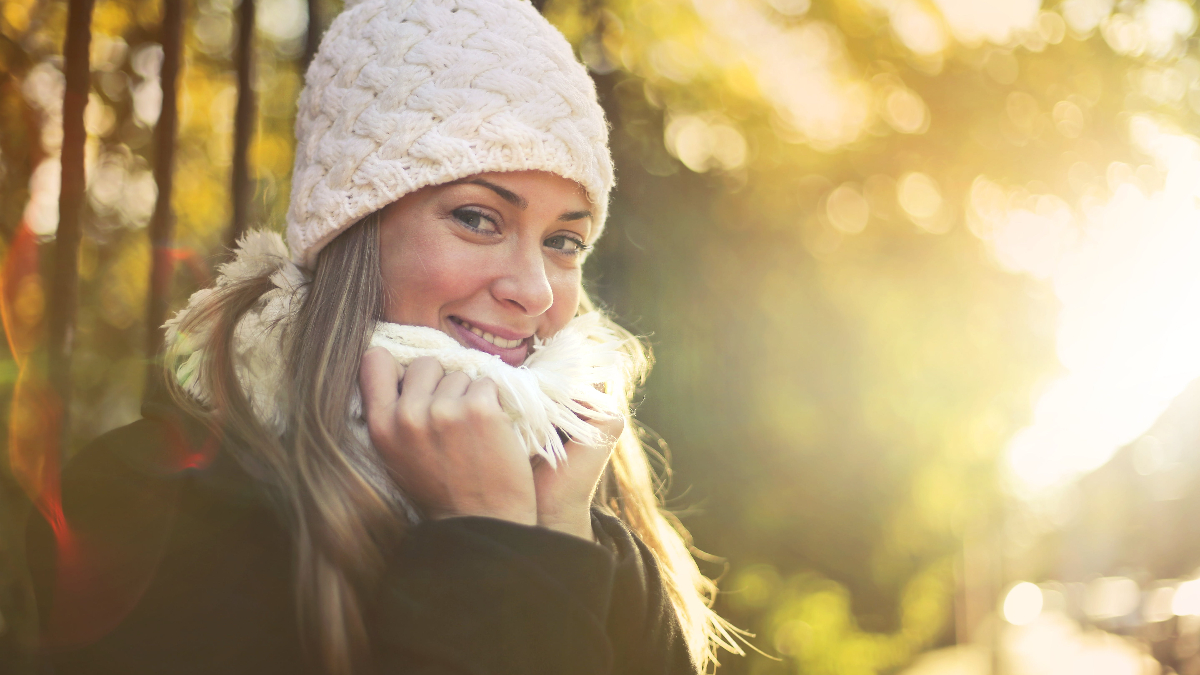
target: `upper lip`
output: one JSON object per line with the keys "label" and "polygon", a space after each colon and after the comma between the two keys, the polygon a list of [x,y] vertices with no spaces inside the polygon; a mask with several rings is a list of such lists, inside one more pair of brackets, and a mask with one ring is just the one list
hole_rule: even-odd
{"label": "upper lip", "polygon": [[508,340],[523,340],[527,339],[533,335],[533,331],[521,332],[506,328],[487,324],[469,318],[458,316],[452,316],[455,318],[494,336]]}

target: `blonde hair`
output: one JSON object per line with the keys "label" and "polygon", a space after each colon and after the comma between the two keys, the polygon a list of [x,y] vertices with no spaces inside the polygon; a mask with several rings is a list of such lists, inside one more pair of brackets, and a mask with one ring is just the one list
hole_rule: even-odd
{"label": "blonde hair", "polygon": [[[181,356],[169,350],[166,361],[168,387],[176,401],[233,439],[227,446],[249,470],[276,490],[296,542],[296,600],[302,635],[330,675],[348,675],[370,671],[368,635],[363,619],[364,602],[383,571],[385,547],[402,536],[408,523],[393,494],[381,487],[382,459],[351,441],[346,408],[357,383],[358,366],[376,322],[382,318],[385,292],[379,265],[378,214],[371,214],[338,236],[321,251],[306,295],[284,338],[285,383],[279,393],[288,431],[281,439],[260,424],[236,377],[232,340],[238,322],[272,286],[270,271],[252,280],[222,286],[203,307],[191,312],[180,327],[181,334],[197,333],[203,325],[214,326],[211,342],[204,351],[199,371],[211,394],[211,405],[202,408],[181,390],[172,374]],[[661,505],[653,471],[632,422],[618,440],[596,498],[643,540],[657,561],[695,664],[703,671],[716,663],[716,646],[740,653],[731,628],[710,609],[717,588],[696,566],[685,529]],[[633,367],[622,386],[627,403],[644,380],[652,362],[648,351],[639,340],[609,320],[612,328],[623,338]],[[595,309],[585,294],[582,309]]]}

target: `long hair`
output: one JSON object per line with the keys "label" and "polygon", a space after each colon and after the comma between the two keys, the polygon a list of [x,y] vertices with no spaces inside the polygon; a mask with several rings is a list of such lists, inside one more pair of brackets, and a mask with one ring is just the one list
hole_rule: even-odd
{"label": "long hair", "polygon": [[[363,617],[366,602],[383,572],[384,550],[403,535],[408,523],[380,457],[351,434],[347,406],[355,394],[359,365],[376,323],[384,317],[385,293],[380,267],[379,220],[376,212],[346,230],[320,252],[306,296],[283,333],[284,385],[276,400],[285,412],[287,432],[281,437],[264,427],[238,382],[234,337],[238,323],[273,286],[270,270],[257,278],[220,287],[198,311],[190,312],[179,329],[182,334],[197,332],[206,324],[214,329],[197,371],[211,393],[209,405],[202,407],[177,386],[173,371],[180,357],[168,350],[166,381],[176,401],[232,438],[226,446],[278,496],[295,541],[295,593],[302,635],[329,675],[356,675],[370,670],[368,636]],[[693,658],[702,672],[715,663],[717,646],[741,653],[728,627],[710,608],[717,588],[695,565],[686,531],[661,505],[655,475],[630,417],[613,453],[595,501],[610,510],[646,543],[658,563]],[[605,319],[623,340],[633,368],[621,386],[627,404],[650,370],[651,358],[645,345],[609,319]],[[585,295],[581,310],[595,309]]]}

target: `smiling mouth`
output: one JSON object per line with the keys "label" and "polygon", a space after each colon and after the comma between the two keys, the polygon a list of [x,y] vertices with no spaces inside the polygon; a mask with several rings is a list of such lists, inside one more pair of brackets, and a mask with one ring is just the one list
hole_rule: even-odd
{"label": "smiling mouth", "polygon": [[507,339],[493,335],[456,316],[452,316],[448,318],[453,322],[487,342],[501,349],[508,350],[520,347],[526,343],[529,338],[519,339]]}

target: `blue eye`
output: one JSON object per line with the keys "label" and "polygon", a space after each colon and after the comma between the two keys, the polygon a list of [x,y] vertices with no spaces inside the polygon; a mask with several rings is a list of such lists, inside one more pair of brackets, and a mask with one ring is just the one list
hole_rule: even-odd
{"label": "blue eye", "polygon": [[469,229],[484,232],[497,232],[496,221],[480,212],[469,208],[458,208],[451,213],[458,222]]}
{"label": "blue eye", "polygon": [[591,247],[578,238],[572,237],[565,235],[555,235],[545,240],[544,245],[550,248],[558,251],[565,255],[573,257],[589,250]]}

